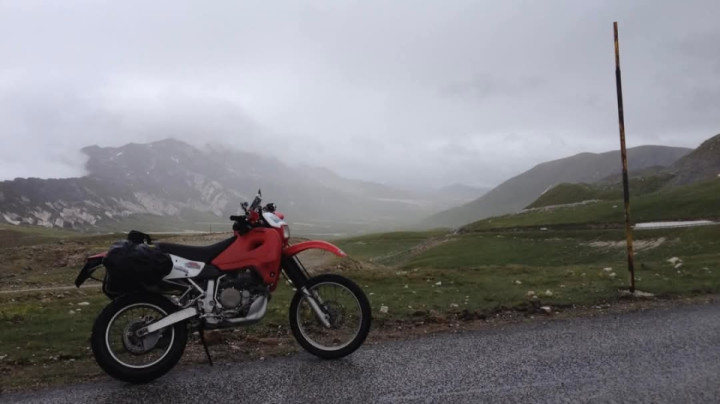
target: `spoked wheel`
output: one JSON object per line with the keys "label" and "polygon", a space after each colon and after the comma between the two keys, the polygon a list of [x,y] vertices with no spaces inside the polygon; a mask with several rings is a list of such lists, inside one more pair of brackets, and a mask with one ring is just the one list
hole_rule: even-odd
{"label": "spoked wheel", "polygon": [[96,360],[100,367],[114,378],[133,383],[146,383],[167,373],[178,361],[183,354],[187,338],[187,328],[184,322],[178,323],[142,337],[136,336],[136,331],[160,319],[177,310],[176,306],[161,296],[148,294],[133,294],[119,297],[109,304],[96,319],[91,339],[91,345]]}
{"label": "spoked wheel", "polygon": [[362,345],[368,334],[371,322],[371,309],[367,298],[361,289],[352,281],[339,275],[326,274],[312,278],[307,282],[306,287],[324,314],[327,324],[320,319],[313,308],[309,299],[299,289],[294,296],[290,308],[290,323],[293,334],[302,347],[316,356],[327,359],[333,359],[345,356],[353,352]]}

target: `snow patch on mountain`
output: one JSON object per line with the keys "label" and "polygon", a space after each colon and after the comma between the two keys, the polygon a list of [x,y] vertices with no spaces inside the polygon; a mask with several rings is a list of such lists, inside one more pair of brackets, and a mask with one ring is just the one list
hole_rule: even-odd
{"label": "snow patch on mountain", "polygon": [[143,207],[145,212],[156,215],[164,216],[171,215],[175,215],[179,213],[180,209],[172,204],[152,195],[147,194],[140,192],[136,192],[134,195],[139,204]]}
{"label": "snow patch on mountain", "polygon": [[20,219],[18,215],[14,213],[3,213],[3,217],[5,221],[11,224],[16,225],[20,225],[21,221],[18,219]]}

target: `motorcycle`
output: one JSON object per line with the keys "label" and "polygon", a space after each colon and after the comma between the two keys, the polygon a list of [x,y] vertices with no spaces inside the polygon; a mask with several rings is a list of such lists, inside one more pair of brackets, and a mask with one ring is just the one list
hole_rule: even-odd
{"label": "motorcycle", "polygon": [[[91,338],[91,348],[98,365],[113,378],[132,383],[146,383],[164,375],[176,365],[184,352],[189,332],[198,331],[208,359],[213,364],[204,337],[204,330],[236,327],[256,323],[265,315],[271,296],[283,274],[296,290],[289,307],[289,322],[293,336],[304,349],[320,358],[333,359],[349,355],[362,345],[368,334],[371,323],[371,310],[367,297],[357,284],[345,277],[334,274],[310,275],[297,256],[301,252],[311,249],[326,250],[340,257],[347,257],[341,249],[328,242],[316,240],[290,244],[290,228],[272,202],[262,207],[261,191],[248,207],[247,201],[241,205],[245,215],[229,217],[233,222],[233,236],[215,244],[200,247],[166,243],[153,244],[150,236],[137,231],[131,231],[126,241],[104,253],[89,257],[74,282],[79,288],[89,277],[103,282],[103,291],[112,301],[103,309],[94,322]],[[96,278],[92,274],[102,266],[106,267],[104,279]]]}

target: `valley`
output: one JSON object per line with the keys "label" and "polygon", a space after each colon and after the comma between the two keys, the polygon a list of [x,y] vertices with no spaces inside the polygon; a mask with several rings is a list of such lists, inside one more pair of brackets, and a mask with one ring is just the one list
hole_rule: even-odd
{"label": "valley", "polygon": [[[608,311],[676,304],[683,301],[711,298],[720,292],[720,225],[635,231],[637,289],[643,292],[635,298],[624,293],[628,285],[622,225],[599,226],[591,222],[563,222],[552,209],[530,225],[524,213],[474,223],[455,231],[444,230],[384,233],[332,240],[351,256],[341,260],[326,253],[304,253],[300,256],[313,274],[328,272],[342,273],[359,283],[370,299],[374,320],[369,343],[439,332],[455,332],[499,323],[592,315]],[[4,370],[0,385],[9,392],[106,377],[93,361],[87,343],[94,318],[108,300],[97,288],[39,290],[19,293],[11,290],[71,285],[85,256],[102,251],[123,234],[80,235],[63,232],[6,226],[2,233],[5,241],[13,240],[13,246],[0,248],[0,260],[7,264],[0,269],[0,302],[0,367]],[[290,354],[299,350],[287,327],[287,306],[293,290],[283,282],[273,298],[266,318],[260,324],[238,330],[213,333],[211,349],[216,361],[236,362]],[[201,245],[223,239],[227,234],[154,235],[158,240]],[[196,336],[180,364],[186,367],[206,362]]]}
{"label": "valley", "polygon": [[[631,180],[633,222],[709,221],[706,226],[641,229],[634,230],[637,295],[628,294],[628,272],[626,268],[622,200],[613,176],[592,183],[556,184],[512,213],[490,217],[456,227],[376,233],[347,237],[335,229],[319,239],[330,239],[350,255],[341,261],[328,253],[310,252],[300,255],[312,274],[335,271],[353,279],[363,288],[371,303],[374,320],[370,343],[434,332],[451,332],[501,322],[591,315],[600,312],[707,299],[720,294],[720,179],[709,176],[715,166],[706,164],[709,169],[693,181],[672,182],[679,174],[667,169],[647,171]],[[9,392],[104,377],[92,360],[87,342],[94,318],[108,300],[97,288],[68,289],[87,256],[102,251],[125,234],[107,229],[102,233],[80,232],[65,228],[0,223],[0,298],[0,386]],[[212,349],[215,356],[233,362],[290,354],[298,350],[287,327],[287,307],[293,289],[285,283],[280,285],[263,322],[237,331],[213,332]],[[228,236],[221,226],[213,227],[213,233],[157,232],[155,240],[205,246]],[[128,216],[122,226],[156,229],[155,224],[175,217],[146,213]],[[205,362],[201,346],[194,339],[182,361],[183,367]],[[293,226],[294,242],[318,235]]]}

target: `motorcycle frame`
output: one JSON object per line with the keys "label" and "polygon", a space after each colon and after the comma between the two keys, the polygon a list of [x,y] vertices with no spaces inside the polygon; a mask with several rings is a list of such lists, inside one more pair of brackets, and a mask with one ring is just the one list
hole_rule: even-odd
{"label": "motorcycle frame", "polygon": [[[239,270],[236,266],[244,264],[255,264],[260,266],[263,271],[253,265],[249,266],[263,281],[268,288],[268,295],[259,297],[252,304],[246,317],[220,320],[211,314],[218,301],[216,284],[226,275],[206,279],[205,289],[198,285],[193,278],[181,278],[189,284],[180,283],[180,279],[162,281],[165,283],[186,289],[181,295],[170,299],[182,309],[138,330],[136,335],[143,336],[182,321],[200,316],[210,328],[221,327],[233,327],[257,322],[263,318],[266,312],[270,294],[276,288],[279,278],[278,273],[282,272],[294,287],[306,296],[311,307],[321,322],[326,326],[330,326],[327,315],[320,307],[322,303],[319,296],[307,290],[306,283],[311,277],[297,255],[302,252],[311,249],[319,249],[328,251],[340,257],[347,257],[346,253],[336,246],[326,241],[316,240],[307,241],[291,245],[282,237],[282,233],[272,231],[278,229],[262,227],[253,229],[260,235],[268,236],[277,241],[274,237],[276,233],[282,241],[282,248],[278,268],[261,261],[255,257],[218,260],[221,256],[235,254],[246,247],[247,241],[239,231],[235,231],[236,241],[211,262],[226,267],[217,269],[223,272],[230,272]],[[93,272],[102,265],[102,260],[107,253],[103,253],[88,257],[86,265],[82,269],[75,282],[78,287],[87,279],[91,277]],[[197,290],[198,296],[182,305],[181,300],[193,290]],[[200,311],[195,305],[200,299]],[[276,260],[270,259],[270,263]]]}

